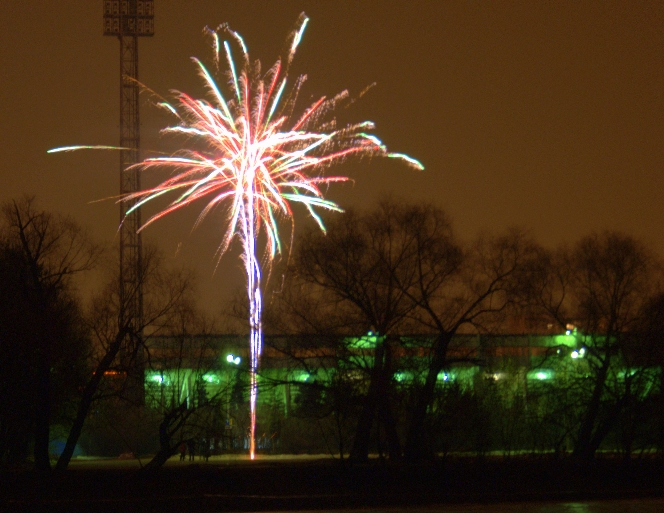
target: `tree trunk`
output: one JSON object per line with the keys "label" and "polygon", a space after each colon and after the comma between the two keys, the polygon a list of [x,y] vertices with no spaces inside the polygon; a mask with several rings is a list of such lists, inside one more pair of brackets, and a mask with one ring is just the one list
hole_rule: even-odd
{"label": "tree trunk", "polygon": [[143,467],[143,471],[155,470],[159,468],[165,464],[176,451],[177,447],[161,446],[159,450],[151,460]]}
{"label": "tree trunk", "polygon": [[96,392],[106,371],[108,370],[118,354],[125,336],[126,330],[122,329],[116,336],[105,355],[99,363],[83,392],[77,411],[76,417],[70,429],[64,450],[58,459],[56,466],[56,470],[62,470],[66,469],[73,455],[77,443],[80,436]]}
{"label": "tree trunk", "polygon": [[425,434],[425,428],[426,412],[433,400],[434,391],[438,373],[442,370],[442,365],[438,371],[433,367],[429,368],[425,382],[418,395],[411,419],[407,434],[406,443],[404,451],[406,459],[411,460],[419,460],[423,459],[427,456]]}
{"label": "tree trunk", "polygon": [[37,333],[38,341],[37,358],[36,397],[34,456],[35,469],[40,472],[51,472],[49,447],[50,441],[51,403],[51,363],[54,344],[51,322],[49,314],[49,302],[39,280],[39,270],[32,269],[36,297],[33,303],[39,316]]}
{"label": "tree trunk", "polygon": [[388,439],[389,455],[391,459],[400,459],[402,455],[401,446],[396,427],[396,421],[393,415],[390,403],[391,392],[391,380],[393,372],[392,367],[392,346],[388,337],[385,342],[385,361],[380,378],[378,390],[380,394],[377,399],[378,412],[380,420],[385,428],[386,434]]}
{"label": "tree trunk", "polygon": [[419,391],[408,430],[404,452],[406,459],[413,460],[423,460],[427,455],[425,433],[425,428],[426,414],[428,409],[433,402],[438,375],[443,369],[446,359],[447,348],[451,339],[450,333],[443,335],[439,335],[436,339],[432,358],[423,387]]}
{"label": "tree trunk", "polygon": [[351,461],[358,462],[364,462],[368,461],[369,447],[371,436],[371,431],[378,401],[377,401],[383,370],[384,350],[384,342],[377,345],[374,355],[374,366],[371,372],[370,379],[369,389],[364,401],[361,413],[356,428],[350,455]]}
{"label": "tree trunk", "polygon": [[66,443],[62,453],[59,457],[55,467],[56,471],[64,470],[66,469],[73,455],[76,445],[81,434],[84,423],[92,403],[92,395],[88,395],[87,388],[79,404],[76,417],[70,429]]}
{"label": "tree trunk", "polygon": [[380,399],[379,406],[379,413],[381,421],[385,429],[388,441],[389,455],[390,459],[400,459],[402,455],[401,445],[396,427],[396,421],[392,413],[391,407],[389,403],[389,396],[385,393]]}
{"label": "tree trunk", "polygon": [[176,451],[178,445],[172,446],[172,440],[173,436],[180,428],[193,411],[193,409],[188,409],[186,401],[179,406],[166,414],[159,426],[159,433],[160,449],[142,470],[146,471],[160,468]]}
{"label": "tree trunk", "polygon": [[42,472],[47,472],[51,471],[49,450],[50,438],[50,412],[51,408],[50,387],[50,369],[49,360],[46,356],[42,354],[40,365],[38,366],[37,387],[37,396],[35,422],[34,461],[36,470]]}
{"label": "tree trunk", "polygon": [[593,434],[600,407],[603,392],[611,359],[609,354],[607,354],[598,373],[593,392],[580,428],[578,437],[572,455],[573,458],[581,461],[589,461],[593,459],[598,445],[593,444]]}
{"label": "tree trunk", "polygon": [[366,462],[368,459],[371,430],[373,424],[376,407],[376,386],[372,378],[370,385],[369,390],[363,404],[361,413],[357,423],[349,458],[354,462]]}

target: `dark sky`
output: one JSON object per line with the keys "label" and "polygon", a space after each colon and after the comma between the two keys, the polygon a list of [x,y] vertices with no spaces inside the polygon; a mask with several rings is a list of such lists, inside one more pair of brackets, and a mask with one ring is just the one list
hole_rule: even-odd
{"label": "dark sky", "polygon": [[[352,176],[356,182],[330,190],[330,197],[344,206],[371,205],[386,192],[416,201],[432,201],[448,210],[461,237],[472,238],[479,230],[499,231],[515,225],[529,229],[543,244],[552,246],[607,227],[632,233],[664,254],[664,174],[664,1],[451,2],[435,0],[277,1],[155,0],[155,37],[140,39],[140,80],[159,94],[174,88],[201,96],[203,92],[189,56],[207,58],[212,54],[201,29],[224,22],[243,35],[252,56],[272,65],[302,10],[311,18],[292,70],[310,76],[300,100],[335,94],[345,88],[356,94],[374,81],[378,85],[353,106],[353,119],[376,121],[376,133],[392,151],[405,152],[422,161],[427,170],[418,173],[397,162],[377,159],[344,164],[333,172]],[[101,239],[114,240],[120,209],[112,201],[89,203],[119,192],[118,155],[112,152],[80,152],[47,156],[46,149],[70,144],[117,144],[119,136],[119,42],[102,34],[102,0],[3,0],[0,12],[1,126],[2,151],[0,201],[34,193],[43,207],[72,215]],[[191,234],[194,209],[149,227],[145,239],[161,244],[168,258],[197,268],[203,297],[212,311],[244,279],[236,255],[230,254],[215,274],[213,253],[221,237],[220,224],[213,219]],[[156,134],[169,120],[145,96],[141,108],[143,150],[169,150],[170,141]]]}

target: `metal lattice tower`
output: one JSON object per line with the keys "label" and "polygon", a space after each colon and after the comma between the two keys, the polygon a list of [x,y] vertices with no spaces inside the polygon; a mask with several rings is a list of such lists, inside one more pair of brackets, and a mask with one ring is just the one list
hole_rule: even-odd
{"label": "metal lattice tower", "polygon": [[[104,20],[103,35],[119,37],[120,45],[120,147],[127,149],[120,151],[120,195],[140,191],[140,177],[137,169],[127,170],[131,166],[139,162],[140,134],[138,66],[138,37],[150,36],[154,35],[154,0],[103,0]],[[132,333],[140,339],[143,323],[142,264],[141,236],[139,230],[141,223],[140,208],[126,218],[124,213],[136,201],[121,204],[120,249],[120,277],[121,325],[128,323]],[[136,348],[137,344],[132,344],[128,347]]]}

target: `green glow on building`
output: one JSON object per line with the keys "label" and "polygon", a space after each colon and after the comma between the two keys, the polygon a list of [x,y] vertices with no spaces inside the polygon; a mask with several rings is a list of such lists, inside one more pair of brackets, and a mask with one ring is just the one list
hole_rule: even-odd
{"label": "green glow on building", "polygon": [[377,335],[370,331],[365,336],[359,337],[349,337],[345,339],[346,346],[352,349],[375,349],[375,348],[380,340],[381,342],[384,337]]}
{"label": "green glow on building", "polygon": [[292,381],[307,382],[311,376],[311,375],[308,371],[300,370],[295,370],[291,372],[291,377]]}
{"label": "green glow on building", "polygon": [[412,382],[413,380],[413,374],[409,372],[403,372],[399,371],[394,374],[394,379],[398,382]]}
{"label": "green glow on building", "polygon": [[148,371],[145,376],[145,380],[149,382],[156,383],[162,385],[170,385],[170,380],[167,374],[161,373],[163,372]]}
{"label": "green glow on building", "polygon": [[618,372],[617,375],[618,378],[623,379],[630,377],[638,373],[639,370],[634,368],[627,368],[629,369],[624,369]]}
{"label": "green glow on building", "polygon": [[222,380],[221,379],[220,375],[216,373],[208,373],[202,376],[203,380],[209,383],[214,384],[220,384]]}
{"label": "green glow on building", "polygon": [[437,381],[440,385],[451,384],[453,383],[463,388],[472,388],[475,378],[480,371],[480,367],[474,366],[469,367],[463,366],[459,366],[438,373],[437,377]]}
{"label": "green glow on building", "polygon": [[576,348],[578,344],[577,337],[575,333],[571,332],[570,334],[563,334],[554,336],[554,345],[571,347],[572,348]]}
{"label": "green glow on building", "polygon": [[537,380],[541,381],[550,380],[554,378],[554,371],[550,369],[537,369],[531,371],[527,373],[527,378],[530,380]]}

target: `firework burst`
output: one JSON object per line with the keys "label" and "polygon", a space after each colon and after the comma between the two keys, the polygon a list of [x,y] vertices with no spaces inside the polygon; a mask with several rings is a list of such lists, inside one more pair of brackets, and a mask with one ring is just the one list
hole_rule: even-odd
{"label": "firework burst", "polygon": [[[177,124],[166,128],[162,132],[185,136],[187,145],[173,154],[146,159],[137,165],[141,170],[157,168],[170,171],[171,176],[157,186],[128,195],[122,200],[135,202],[128,211],[127,216],[146,203],[167,194],[176,195],[168,206],[146,221],[142,229],[159,219],[198,200],[207,202],[198,217],[197,224],[218,206],[225,212],[224,235],[217,252],[220,259],[235,238],[241,243],[247,282],[251,347],[250,369],[251,381],[250,399],[251,421],[250,457],[254,459],[257,391],[257,373],[262,347],[262,275],[257,242],[260,234],[267,240],[263,262],[268,267],[276,256],[282,252],[279,219],[289,219],[293,231],[293,204],[301,203],[324,231],[324,225],[318,214],[319,210],[342,211],[338,205],[324,198],[323,189],[331,183],[345,181],[345,177],[324,175],[325,170],[331,165],[352,156],[380,156],[397,158],[420,170],[421,164],[406,155],[389,152],[380,140],[370,133],[375,126],[369,121],[338,127],[333,115],[335,108],[351,101],[346,90],[330,98],[322,97],[302,111],[297,111],[297,98],[305,77],[300,75],[288,88],[288,71],[309,19],[303,14],[289,37],[286,59],[278,61],[264,74],[259,61],[252,62],[242,37],[225,25],[205,31],[211,37],[214,56],[212,68],[207,68],[198,58],[192,58],[208,93],[204,100],[177,91],[173,101],[159,103],[177,118]],[[239,49],[243,63],[238,73],[232,54],[232,46]],[[67,147],[51,151],[64,151],[83,147]]]}

